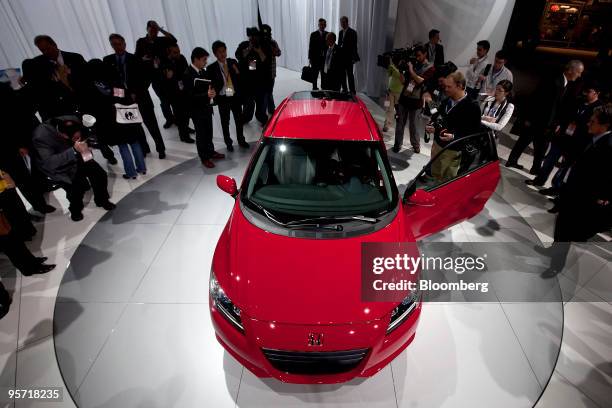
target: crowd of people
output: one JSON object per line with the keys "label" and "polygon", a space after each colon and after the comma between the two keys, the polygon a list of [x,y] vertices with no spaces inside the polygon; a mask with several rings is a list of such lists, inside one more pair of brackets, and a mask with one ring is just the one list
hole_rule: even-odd
{"label": "crowd of people", "polygon": [[327,21],[323,18],[318,19],[318,29],[310,34],[308,52],[309,66],[313,69],[312,86],[313,91],[318,89],[318,77],[321,76],[321,88],[326,90],[341,91],[356,94],[354,71],[354,64],[360,61],[358,50],[358,39],[357,32],[349,26],[349,18],[343,15],[340,19],[340,29],[338,34],[326,31]]}
{"label": "crowd of people", "polygon": [[[176,125],[181,142],[195,145],[203,166],[210,168],[226,156],[214,149],[212,116],[217,105],[224,140],[228,153],[235,149],[230,130],[230,117],[234,118],[236,143],[241,148],[249,148],[242,127],[254,118],[263,126],[276,107],[273,96],[276,74],[276,58],[282,54],[268,24],[246,29],[248,39],[240,43],[232,59],[224,42],[219,40],[211,44],[215,62],[208,65],[209,51],[195,46],[187,60],[174,36],[154,21],[147,22],[145,36],[137,40],[134,54],[128,52],[124,36],[113,32],[108,38],[113,54],[87,61],[79,54],[62,50],[49,35],[38,35],[33,42],[42,54],[22,62],[21,89],[15,90],[7,84],[0,84],[0,92],[7,135],[0,151],[0,245],[23,274],[43,273],[53,268],[31,254],[23,243],[37,232],[15,190],[16,186],[37,212],[45,214],[56,210],[45,200],[45,193],[61,187],[66,192],[72,221],[83,220],[83,195],[91,188],[95,204],[108,211],[115,208],[108,191],[107,173],[95,159],[92,149],[98,149],[111,166],[118,163],[111,146],[117,146],[127,180],[147,173],[145,157],[151,153],[145,127],[160,159],[166,158],[166,149],[149,92],[150,85],[159,98],[166,129]],[[520,169],[519,158],[531,142],[535,149],[528,185],[544,187],[554,170],[552,186],[538,191],[555,199],[550,212],[558,213],[554,241],[580,241],[611,228],[612,105],[603,99],[607,91],[593,74],[583,81],[584,63],[572,59],[560,74],[543,82],[517,119],[519,135],[505,166]],[[400,152],[407,124],[413,152],[420,152],[422,138],[426,143],[432,138],[432,156],[439,156],[429,175],[442,181],[455,177],[459,170],[459,153],[452,148],[457,140],[485,130],[498,132],[506,127],[516,110],[511,98],[515,78],[506,64],[508,57],[504,49],[496,52],[491,62],[489,40],[478,41],[465,75],[446,64],[440,30],[430,30],[427,42],[414,47],[411,61],[391,61],[388,68],[389,77],[384,132],[395,126],[394,152]],[[323,89],[355,93],[354,64],[359,61],[357,33],[343,16],[338,34],[326,31],[327,23],[323,17],[309,39],[308,60],[315,73],[311,88],[317,90],[319,73]],[[445,128],[436,130],[432,123],[423,122],[423,110],[434,102],[445,118]]]}
{"label": "crowd of people", "polygon": [[[234,118],[236,143],[240,148],[249,149],[242,127],[254,118],[263,126],[275,109],[273,94],[276,75],[276,59],[282,53],[272,36],[269,24],[247,29],[247,39],[240,44],[235,52],[236,59],[229,58],[226,44],[218,39],[211,46],[216,61],[208,66],[209,52],[201,47],[194,47],[188,59],[182,55],[177,39],[154,21],[147,21],[146,35],[136,41],[134,54],[128,52],[125,38],[117,33],[109,34],[108,41],[114,53],[87,61],[80,54],[60,49],[52,37],[40,34],[33,40],[41,55],[23,61],[19,88],[15,90],[9,83],[0,83],[0,95],[5,135],[0,153],[0,248],[23,275],[47,273],[56,266],[45,263],[48,259],[35,257],[24,243],[35,236],[36,230],[17,189],[38,213],[47,214],[57,210],[46,201],[45,193],[61,188],[66,192],[71,220],[77,222],[83,219],[84,194],[92,189],[94,203],[109,212],[116,207],[110,200],[107,171],[96,161],[96,149],[111,167],[119,163],[111,146],[117,146],[124,170],[123,179],[134,179],[147,173],[145,158],[151,151],[145,128],[153,142],[159,159],[166,159],[166,148],[149,91],[151,86],[159,99],[166,129],[176,125],[181,142],[195,145],[203,166],[211,168],[226,156],[216,151],[213,142],[213,110],[216,105],[228,153],[234,151],[234,142],[230,133],[230,117]],[[0,282],[0,317],[8,311],[10,297]]]}
{"label": "crowd of people", "polygon": [[[535,178],[526,180],[526,184],[539,188],[539,193],[548,196],[555,205],[547,211],[557,214],[554,236],[556,252],[553,259],[564,259],[569,247],[567,242],[583,242],[600,232],[610,231],[612,224],[612,105],[604,96],[610,91],[604,88],[601,73],[585,71],[585,64],[578,60],[570,60],[558,74],[544,79],[517,114],[514,128],[519,135],[505,164],[506,167],[524,170],[518,160],[529,144],[533,144],[533,161],[529,172]],[[445,63],[439,30],[430,30],[428,43],[412,47],[413,60],[409,61],[391,61],[388,68],[388,88],[385,106],[387,110],[383,127],[385,133],[395,123],[395,140],[393,151],[398,153],[402,147],[406,122],[409,124],[410,142],[415,153],[420,153],[421,137],[426,143],[433,134],[431,154],[433,160],[429,176],[442,182],[458,176],[461,148],[453,149],[453,142],[483,131],[500,132],[507,126],[516,110],[511,98],[515,77],[506,65],[508,58],[504,50],[496,51],[493,61],[489,61],[490,41],[482,40],[477,42],[475,55],[470,60],[465,74]],[[444,117],[443,128],[438,130],[424,113],[432,101]],[[561,270],[562,262],[554,261],[547,277],[553,276]],[[552,185],[543,189],[554,170]]]}

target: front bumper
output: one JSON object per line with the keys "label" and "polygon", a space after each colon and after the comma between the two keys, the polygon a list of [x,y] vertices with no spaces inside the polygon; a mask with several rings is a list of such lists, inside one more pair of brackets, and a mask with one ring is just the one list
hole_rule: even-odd
{"label": "front bumper", "polygon": [[[284,382],[310,384],[339,383],[348,381],[356,377],[365,377],[372,376],[383,368],[409,345],[414,337],[421,310],[420,302],[404,323],[387,335],[386,331],[389,320],[389,316],[367,322],[336,325],[298,325],[255,320],[243,314],[244,334],[238,330],[211,304],[211,316],[217,339],[229,353],[258,377],[274,377]],[[324,343],[320,346],[308,346],[308,338],[311,333],[322,338]],[[310,364],[314,369],[303,369]]]}

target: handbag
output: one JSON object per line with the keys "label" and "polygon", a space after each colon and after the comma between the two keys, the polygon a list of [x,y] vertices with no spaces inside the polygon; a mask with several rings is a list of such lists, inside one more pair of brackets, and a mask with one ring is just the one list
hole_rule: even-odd
{"label": "handbag", "polygon": [[302,68],[301,79],[304,81],[312,83],[314,80],[316,71],[310,66],[305,66]]}
{"label": "handbag", "polygon": [[119,124],[132,124],[143,123],[143,120],[137,104],[124,105],[117,103],[115,104],[116,114],[116,122]]}

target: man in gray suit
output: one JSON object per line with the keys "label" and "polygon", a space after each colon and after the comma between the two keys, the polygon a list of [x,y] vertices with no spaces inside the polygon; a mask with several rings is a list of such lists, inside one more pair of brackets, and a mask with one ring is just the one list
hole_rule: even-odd
{"label": "man in gray suit", "polygon": [[52,118],[37,127],[34,132],[33,144],[38,156],[37,160],[42,173],[58,184],[66,191],[67,198],[70,203],[69,207],[72,221],[79,221],[83,219],[82,211],[84,207],[83,202],[84,193],[92,186],[96,205],[108,211],[115,208],[115,204],[109,201],[109,194],[107,188],[107,174],[93,158],[92,150],[82,136],[82,122],[77,116],[65,115]]}

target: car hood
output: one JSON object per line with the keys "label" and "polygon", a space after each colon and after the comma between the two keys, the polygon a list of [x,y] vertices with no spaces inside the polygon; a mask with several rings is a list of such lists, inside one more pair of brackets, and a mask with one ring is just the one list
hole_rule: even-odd
{"label": "car hood", "polygon": [[383,317],[394,307],[394,302],[361,302],[361,242],[396,242],[406,240],[406,234],[401,232],[401,208],[393,221],[383,228],[370,234],[351,238],[337,239],[313,239],[293,238],[268,232],[252,224],[244,217],[238,201],[216,249],[213,265],[217,278],[231,300],[249,317],[259,320],[298,324],[339,324],[369,321]]}

